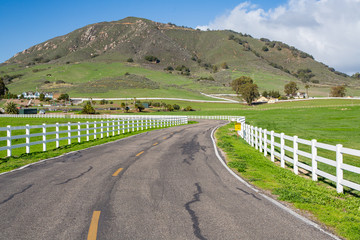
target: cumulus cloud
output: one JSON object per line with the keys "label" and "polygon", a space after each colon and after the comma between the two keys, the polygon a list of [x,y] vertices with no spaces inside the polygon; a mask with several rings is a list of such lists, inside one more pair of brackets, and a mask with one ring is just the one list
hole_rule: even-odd
{"label": "cumulus cloud", "polygon": [[360,71],[360,0],[290,0],[285,4],[272,9],[264,10],[248,1],[240,4],[227,13],[216,18],[206,26],[198,26],[198,28],[203,30],[210,29],[230,29],[239,32],[246,33],[258,38],[263,37],[284,42],[310,54],[314,56],[316,60],[320,61],[341,71],[349,74]]}

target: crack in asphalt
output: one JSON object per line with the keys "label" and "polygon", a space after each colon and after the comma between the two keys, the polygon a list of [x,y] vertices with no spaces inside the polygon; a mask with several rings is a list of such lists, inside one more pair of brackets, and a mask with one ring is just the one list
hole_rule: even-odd
{"label": "crack in asphalt", "polygon": [[56,184],[56,185],[60,185],[65,184],[75,179],[79,178],[93,169],[92,165],[91,167],[90,165],[89,169],[84,172],[83,172],[79,175],[75,177],[67,179],[66,181]]}
{"label": "crack in asphalt", "polygon": [[187,210],[191,217],[191,220],[193,224],[193,232],[196,238],[203,240],[208,240],[201,234],[201,230],[199,226],[199,221],[198,217],[195,212],[195,211],[191,209],[190,205],[197,202],[200,202],[200,194],[203,193],[201,187],[199,183],[195,183],[196,189],[197,187],[197,192],[193,195],[193,199],[185,204],[184,206],[186,210]]}
{"label": "crack in asphalt", "polygon": [[31,184],[29,185],[22,190],[22,191],[15,193],[11,195],[6,199],[1,202],[0,201],[0,205],[4,204],[5,203],[13,198],[17,195],[23,193],[27,190],[33,186],[33,184]]}
{"label": "crack in asphalt", "polygon": [[238,187],[236,188],[241,191],[247,195],[250,195],[256,199],[261,201],[261,199],[257,197],[257,196],[252,193],[250,193]]}

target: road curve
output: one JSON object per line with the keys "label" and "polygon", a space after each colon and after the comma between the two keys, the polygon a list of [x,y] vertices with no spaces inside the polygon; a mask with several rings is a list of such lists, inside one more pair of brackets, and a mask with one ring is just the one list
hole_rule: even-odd
{"label": "road curve", "polygon": [[21,170],[5,174],[0,176],[0,239],[96,239],[192,239],[333,239],[331,236],[295,217],[277,206],[233,177],[222,165],[215,155],[210,135],[212,130],[221,121],[202,121],[198,124],[176,127],[154,131],[66,155],[30,166]]}

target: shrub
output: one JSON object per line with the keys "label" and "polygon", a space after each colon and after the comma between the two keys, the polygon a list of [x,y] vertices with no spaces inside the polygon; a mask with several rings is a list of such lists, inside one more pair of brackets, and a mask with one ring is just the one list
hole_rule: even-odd
{"label": "shrub", "polygon": [[10,103],[9,101],[5,107],[5,112],[8,114],[18,114],[19,112],[18,108],[17,110],[17,105],[13,102],[11,101]]}
{"label": "shrub", "polygon": [[176,111],[180,110],[180,106],[176,104],[173,105],[174,110],[176,110]]}
{"label": "shrub", "polygon": [[129,63],[134,62],[133,58],[129,58],[128,57],[127,62],[131,62]]}
{"label": "shrub", "polygon": [[284,96],[281,96],[280,95],[279,100],[288,100],[288,97]]}
{"label": "shrub", "polygon": [[175,69],[171,66],[166,66],[168,67],[164,68],[164,70],[169,71],[173,71]]}
{"label": "shrub", "polygon": [[51,82],[47,80],[43,82],[45,83],[43,84],[49,84]]}
{"label": "shrub", "polygon": [[194,111],[191,106],[188,106],[184,108],[184,111]]}
{"label": "shrub", "polygon": [[39,100],[42,101],[46,100],[45,99],[45,94],[43,93],[42,92],[39,96]]}
{"label": "shrub", "polygon": [[229,68],[227,63],[226,62],[222,62],[224,63],[221,63],[221,68],[224,69],[228,69]]}
{"label": "shrub", "polygon": [[346,90],[345,86],[335,86],[333,87],[332,87],[330,92],[330,96],[335,97],[344,97],[346,92]]}
{"label": "shrub", "polygon": [[266,47],[268,46],[263,46],[262,49],[262,51],[266,52],[270,50]]}
{"label": "shrub", "polygon": [[63,80],[58,80],[57,79],[56,84],[64,84],[66,82]]}
{"label": "shrub", "polygon": [[313,83],[318,84],[319,82],[319,80],[314,80],[316,79],[310,81]]}
{"label": "shrub", "polygon": [[81,112],[81,113],[86,114],[95,114],[95,110],[92,106],[90,102],[88,100],[84,106]]}
{"label": "shrub", "polygon": [[147,56],[145,56],[145,60],[150,61],[148,62],[152,62],[159,63],[160,61],[157,57],[149,55]]}
{"label": "shrub", "polygon": [[68,101],[70,99],[69,95],[65,93],[66,94],[61,94],[58,99],[59,100],[63,100]]}
{"label": "shrub", "polygon": [[169,104],[166,106],[166,107],[168,111],[174,111],[174,109],[173,105]]}

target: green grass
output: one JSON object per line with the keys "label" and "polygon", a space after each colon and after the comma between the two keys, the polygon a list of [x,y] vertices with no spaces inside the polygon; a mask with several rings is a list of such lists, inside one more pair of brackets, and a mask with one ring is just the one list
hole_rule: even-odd
{"label": "green grass", "polygon": [[228,165],[238,171],[241,176],[249,182],[257,187],[271,192],[279,200],[289,202],[295,207],[304,211],[313,214],[317,220],[325,224],[341,236],[347,239],[360,239],[360,195],[342,194],[338,194],[335,189],[322,182],[314,182],[310,179],[302,176],[298,176],[288,169],[281,169],[278,165],[273,163],[261,153],[250,146],[242,139],[238,139],[233,131],[233,123],[220,128],[216,133],[218,141],[218,146],[224,150],[227,154]]}

